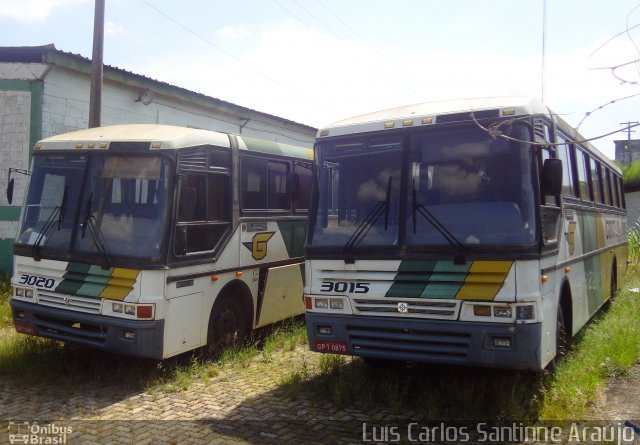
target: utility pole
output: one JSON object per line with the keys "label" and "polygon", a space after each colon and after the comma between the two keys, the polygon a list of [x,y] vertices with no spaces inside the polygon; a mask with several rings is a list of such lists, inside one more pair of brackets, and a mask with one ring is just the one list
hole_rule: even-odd
{"label": "utility pole", "polygon": [[631,146],[631,133],[636,131],[631,129],[633,124],[639,124],[639,122],[625,122],[619,124],[622,125],[626,126],[626,130],[628,135],[627,149],[630,150]]}
{"label": "utility pole", "polygon": [[103,76],[103,59],[104,27],[105,0],[95,0],[94,25],[92,61],[89,111],[89,121],[88,128],[99,127],[101,124],[101,104]]}

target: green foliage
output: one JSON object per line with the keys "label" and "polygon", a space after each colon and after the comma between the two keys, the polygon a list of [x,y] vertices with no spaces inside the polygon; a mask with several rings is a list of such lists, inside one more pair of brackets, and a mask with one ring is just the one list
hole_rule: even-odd
{"label": "green foliage", "polygon": [[637,268],[640,263],[640,221],[636,221],[628,231],[628,256],[630,261],[633,268]]}
{"label": "green foliage", "polygon": [[623,175],[623,181],[625,186],[636,185],[640,185],[640,161],[636,161],[630,164],[623,164],[617,163],[621,170]]}
{"label": "green foliage", "polygon": [[10,291],[10,282],[8,276],[0,274],[0,331],[5,328],[8,329],[12,328],[12,324],[11,311],[8,302]]}

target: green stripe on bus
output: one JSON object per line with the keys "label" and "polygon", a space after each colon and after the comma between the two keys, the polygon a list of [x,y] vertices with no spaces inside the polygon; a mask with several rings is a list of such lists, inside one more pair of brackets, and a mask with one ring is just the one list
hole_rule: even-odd
{"label": "green stripe on bus", "polygon": [[449,299],[454,299],[459,290],[463,286],[469,270],[473,262],[467,262],[462,265],[457,265],[450,261],[438,261],[429,282],[422,293],[420,298]]}
{"label": "green stripe on bus", "polygon": [[287,252],[289,258],[293,258],[302,257],[304,254],[304,245],[306,233],[306,221],[302,220],[298,221],[277,221],[278,228],[284,241]]}
{"label": "green stripe on bus", "polygon": [[431,277],[431,273],[438,263],[435,261],[414,261],[409,260],[401,262],[393,283],[385,295],[385,297],[394,298],[419,298],[423,292]]}
{"label": "green stripe on bus", "polygon": [[257,151],[270,154],[308,159],[313,159],[313,153],[311,149],[270,141],[269,141],[243,136],[241,137],[250,151]]}

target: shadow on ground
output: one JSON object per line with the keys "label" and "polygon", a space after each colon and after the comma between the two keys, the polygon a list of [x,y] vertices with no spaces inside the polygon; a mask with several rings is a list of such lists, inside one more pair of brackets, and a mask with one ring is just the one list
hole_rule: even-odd
{"label": "shadow on ground", "polygon": [[[425,365],[406,365],[377,368],[371,368],[360,359],[338,360],[315,376],[303,376],[297,371],[291,371],[275,389],[246,400],[234,409],[224,420],[205,422],[214,434],[230,435],[255,443],[285,443],[295,438],[298,443],[348,443],[374,441],[386,442],[396,438],[407,440],[418,439],[420,432],[442,434],[444,425],[453,436],[461,431],[475,430],[478,422],[497,424],[510,424],[514,421],[527,423],[536,420],[541,400],[542,376],[534,373],[487,369]],[[433,439],[422,436],[421,441]]]}

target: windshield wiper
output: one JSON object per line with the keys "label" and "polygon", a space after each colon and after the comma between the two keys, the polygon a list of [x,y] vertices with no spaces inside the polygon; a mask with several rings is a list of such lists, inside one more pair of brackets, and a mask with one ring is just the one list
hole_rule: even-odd
{"label": "windshield wiper", "polygon": [[[355,245],[361,241],[375,224],[383,213],[385,217],[384,224],[385,232],[388,228],[389,212],[392,178],[390,175],[388,182],[385,201],[378,201],[365,218],[357,227],[345,244],[342,249],[343,255]],[[345,262],[350,263],[355,261],[351,258],[345,258]]]}
{"label": "windshield wiper", "polygon": [[46,244],[46,235],[54,225],[54,221],[57,221],[58,226],[57,230],[60,231],[66,209],[66,205],[68,190],[68,186],[65,187],[60,205],[55,207],[50,214],[38,235],[32,247],[32,256],[35,261],[41,261],[40,250],[41,245]]}
{"label": "windshield wiper", "polygon": [[102,269],[109,269],[111,266],[111,258],[106,240],[103,235],[100,229],[95,222],[95,217],[91,215],[91,211],[93,192],[91,192],[87,201],[85,215],[82,227],[82,233],[81,237],[84,239],[86,235],[86,229],[89,228],[89,232],[93,241],[98,251],[102,256],[105,264],[101,265]]}
{"label": "windshield wiper", "polygon": [[466,262],[465,253],[467,249],[465,245],[458,240],[427,208],[422,204],[417,202],[416,194],[415,181],[414,179],[412,188],[413,228],[414,235],[416,233],[417,221],[416,214],[420,213],[452,246],[457,248],[460,251],[454,257],[454,264],[463,264]]}

